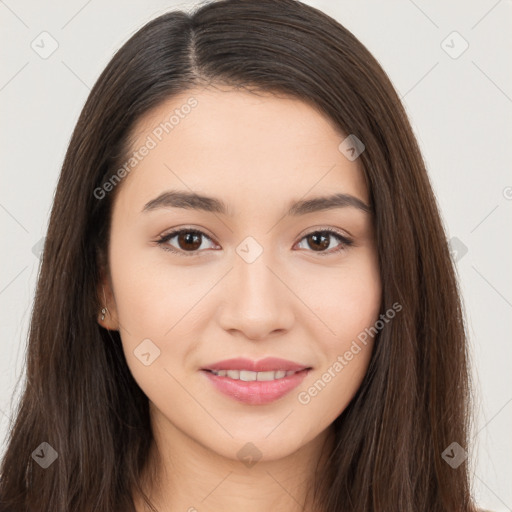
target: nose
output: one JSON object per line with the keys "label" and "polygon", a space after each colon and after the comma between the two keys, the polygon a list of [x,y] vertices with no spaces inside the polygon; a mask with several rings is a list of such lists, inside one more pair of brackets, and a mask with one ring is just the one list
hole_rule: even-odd
{"label": "nose", "polygon": [[267,259],[265,250],[255,261],[249,262],[235,254],[234,267],[229,274],[221,307],[218,310],[218,321],[224,330],[252,340],[263,340],[275,335],[285,332],[290,329],[295,319],[294,308],[294,295],[287,286],[286,277],[282,272],[273,267],[277,266]]}

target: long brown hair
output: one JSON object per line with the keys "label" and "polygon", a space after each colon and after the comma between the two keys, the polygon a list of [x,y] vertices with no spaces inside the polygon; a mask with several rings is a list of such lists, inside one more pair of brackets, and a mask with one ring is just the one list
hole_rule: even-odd
{"label": "long brown hair", "polygon": [[[355,134],[366,146],[360,157],[369,189],[383,290],[382,313],[398,301],[404,309],[378,334],[369,367],[361,387],[344,412],[335,421],[335,444],[310,491],[322,512],[472,511],[467,460],[455,468],[444,460],[441,453],[454,442],[468,451],[470,392],[465,326],[458,286],[438,208],[418,146],[400,100],[385,72],[364,46],[347,29],[321,11],[294,0],[221,0],[200,6],[193,12],[171,11],[149,22],[121,47],[96,82],[78,120],[63,163],[49,223],[30,326],[24,390],[12,424],[1,468],[0,495],[3,508],[14,512],[50,510],[54,512],[134,512],[131,490],[138,487],[145,469],[152,440],[147,399],[127,368],[118,331],[105,331],[97,322],[99,304],[96,292],[105,261],[113,193],[99,199],[94,191],[104,186],[127,155],[134,122],[163,101],[199,85],[219,84],[290,95],[312,104],[346,134]],[[49,451],[46,442],[59,456],[46,470],[36,463],[35,450]]]}

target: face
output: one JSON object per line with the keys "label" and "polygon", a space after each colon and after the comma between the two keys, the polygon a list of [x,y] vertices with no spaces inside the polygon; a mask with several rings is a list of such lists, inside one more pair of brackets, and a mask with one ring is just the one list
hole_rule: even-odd
{"label": "face", "polygon": [[[323,433],[346,407],[358,389],[367,369],[372,349],[372,339],[363,333],[378,320],[381,288],[371,215],[363,208],[369,201],[360,161],[348,159],[338,147],[345,138],[319,111],[298,100],[225,89],[196,89],[172,98],[142,118],[136,127],[135,160],[129,161],[114,200],[109,251],[109,275],[104,284],[109,311],[102,326],[119,330],[129,369],[149,400],[153,422],[158,428],[183,434],[213,452],[235,460],[244,444],[252,442],[264,459],[273,460],[291,454]],[[342,199],[335,202],[310,201],[337,194]],[[216,377],[213,368],[225,368]],[[248,360],[224,363],[232,358]]]}

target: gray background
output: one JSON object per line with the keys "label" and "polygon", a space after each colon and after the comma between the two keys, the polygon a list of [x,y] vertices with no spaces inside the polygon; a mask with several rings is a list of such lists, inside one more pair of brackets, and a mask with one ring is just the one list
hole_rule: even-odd
{"label": "gray background", "polygon": [[[511,346],[512,274],[505,262],[511,261],[512,241],[509,230],[512,205],[511,147],[512,79],[511,67],[512,33],[510,29],[512,2],[503,0],[462,1],[390,0],[385,2],[353,0],[310,0],[306,2],[325,11],[351,30],[370,50],[386,70],[404,102],[425,157],[456,260],[466,310],[477,393],[476,424],[474,431],[475,452],[472,458],[474,493],[479,505],[497,511],[512,510],[512,425]],[[174,7],[189,8],[192,4],[161,0],[143,1],[56,0],[52,2],[0,0],[1,40],[0,106],[2,110],[0,215],[3,249],[0,282],[1,347],[0,372],[0,435],[4,452],[9,417],[18,398],[17,380],[23,378],[26,337],[38,268],[37,247],[45,233],[56,182],[71,133],[92,85],[114,53],[143,23]],[[51,44],[59,44],[55,52],[43,59],[40,53],[51,50]]]}

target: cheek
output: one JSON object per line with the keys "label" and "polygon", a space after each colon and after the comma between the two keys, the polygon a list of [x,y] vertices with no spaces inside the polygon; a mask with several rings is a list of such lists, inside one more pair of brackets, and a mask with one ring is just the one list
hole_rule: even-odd
{"label": "cheek", "polygon": [[163,250],[134,240],[138,235],[118,231],[111,239],[110,252],[111,272],[117,312],[126,332],[134,335],[148,337],[160,337],[172,327],[186,311],[188,300],[197,297],[205,288],[198,281],[191,268],[175,266],[169,263]]}
{"label": "cheek", "polygon": [[[194,352],[199,337],[192,332],[202,328],[203,324],[211,317],[211,311],[205,311],[207,302],[201,300],[219,278],[215,272],[206,266],[200,271],[193,265],[187,266],[171,264],[163,250],[152,247],[139,247],[118,235],[117,239],[113,237],[111,243],[111,274],[124,351],[128,365],[133,375],[143,390],[149,385],[157,385],[157,380],[162,379],[163,390],[169,388],[169,375],[162,370],[167,369],[173,372],[183,372],[183,363],[188,361],[189,354]],[[151,363],[146,367],[142,356],[150,352],[149,359]]]}
{"label": "cheek", "polygon": [[[367,371],[374,345],[371,329],[379,318],[380,300],[380,281],[378,275],[374,275],[375,280],[366,280],[357,279],[344,281],[346,286],[341,288],[335,293],[323,298],[324,305],[321,309],[324,314],[323,320],[335,334],[326,336],[316,335],[317,350],[322,354],[322,362],[315,370],[297,395],[297,401],[310,417],[315,417],[320,424],[329,425],[344,411],[359,389]],[[323,326],[319,328],[325,334]]]}
{"label": "cheek", "polygon": [[377,259],[373,251],[359,251],[357,258],[349,260],[324,276],[317,273],[314,279],[310,279],[308,296],[313,300],[315,312],[322,321],[315,322],[315,332],[310,333],[316,341],[318,350],[323,355],[321,364],[308,381],[307,386],[297,398],[299,402],[319,417],[323,417],[326,422],[333,421],[346,407],[357,391],[366,373],[373,349],[374,341],[371,328],[375,326],[379,316],[381,301],[381,282]]}
{"label": "cheek", "polygon": [[381,282],[377,259],[373,251],[368,250],[359,252],[334,268],[314,273],[306,282],[305,296],[311,301],[312,308],[328,328],[331,335],[327,337],[330,346],[334,348],[341,348],[354,337],[366,328],[374,324],[378,318],[381,302]]}

